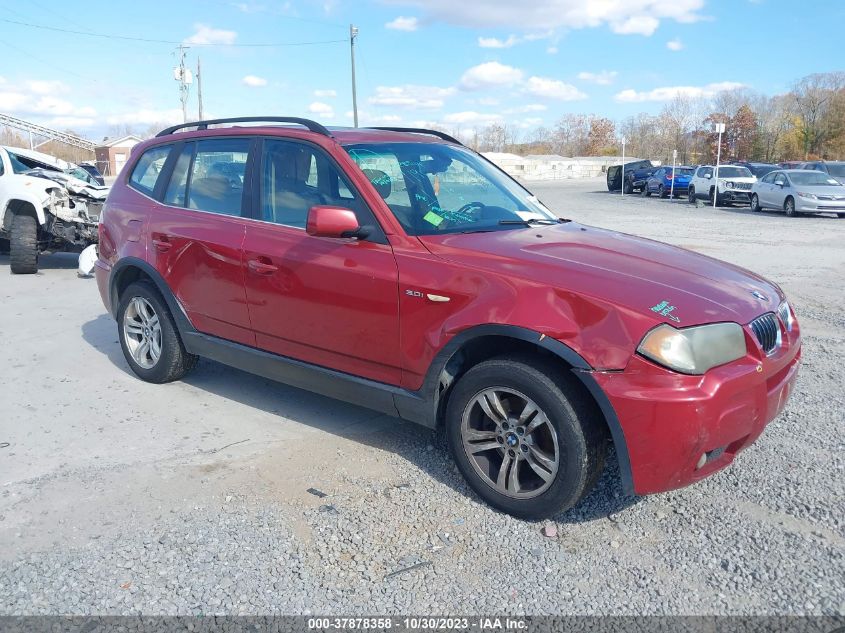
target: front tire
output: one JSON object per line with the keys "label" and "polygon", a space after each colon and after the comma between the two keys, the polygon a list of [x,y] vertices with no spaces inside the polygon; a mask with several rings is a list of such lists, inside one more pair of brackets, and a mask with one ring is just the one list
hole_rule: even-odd
{"label": "front tire", "polygon": [[784,205],[784,209],[786,216],[791,217],[797,217],[798,213],[796,212],[795,207],[794,199],[790,196],[785,199]]}
{"label": "front tire", "polygon": [[661,199],[665,199],[668,195],[663,184],[660,184],[658,188],[658,194]]}
{"label": "front tire", "polygon": [[30,215],[22,214],[16,214],[12,220],[10,236],[10,271],[15,274],[35,274],[38,269],[38,249],[37,236],[38,226],[36,218]]}
{"label": "front tire", "polygon": [[645,184],[641,190],[641,195],[645,197],[650,197],[651,193],[648,184]]}
{"label": "front tire", "polygon": [[625,194],[629,194],[633,193],[633,186],[632,182],[628,179],[626,179],[623,183],[623,191]]}
{"label": "front tire", "polygon": [[759,199],[757,194],[753,194],[751,198],[750,208],[752,212],[759,212],[763,210],[759,204]]}
{"label": "front tire", "polygon": [[138,281],[129,285],[121,296],[117,316],[120,344],[127,362],[134,373],[144,381],[159,384],[180,379],[196,365],[197,356],[188,353],[185,349],[168,308],[155,286],[150,281]]}
{"label": "front tire", "polygon": [[459,469],[473,490],[490,505],[504,512],[526,519],[545,518],[574,506],[594,485],[603,468],[607,444],[606,429],[590,400],[568,382],[569,378],[552,364],[518,356],[505,356],[480,363],[461,377],[449,399],[445,420],[447,439],[450,451]]}
{"label": "front tire", "polygon": [[696,196],[694,187],[690,186],[688,190],[688,201],[691,205],[696,203]]}

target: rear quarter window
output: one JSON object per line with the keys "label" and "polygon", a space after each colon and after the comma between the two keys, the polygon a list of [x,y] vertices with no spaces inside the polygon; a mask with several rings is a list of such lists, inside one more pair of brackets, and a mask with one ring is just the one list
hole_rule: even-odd
{"label": "rear quarter window", "polygon": [[129,179],[129,185],[139,191],[148,195],[152,196],[158,178],[163,169],[166,160],[173,145],[166,145],[151,148],[145,151],[138,160]]}

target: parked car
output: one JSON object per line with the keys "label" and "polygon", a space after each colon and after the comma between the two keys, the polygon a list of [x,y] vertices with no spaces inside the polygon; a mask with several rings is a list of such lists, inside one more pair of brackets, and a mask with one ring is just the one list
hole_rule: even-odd
{"label": "parked car", "polygon": [[754,162],[738,161],[731,164],[746,167],[757,179],[761,178],[770,172],[782,168],[776,164]]}
{"label": "parked car", "polygon": [[643,195],[648,196],[654,193],[658,195],[662,198],[668,197],[670,194],[683,196],[687,195],[689,183],[695,170],[691,167],[687,166],[675,166],[677,167],[666,166],[656,170],[652,176],[648,178],[642,190]]}
{"label": "parked car", "polygon": [[752,186],[751,211],[758,211],[769,209],[783,210],[790,217],[806,213],[835,213],[841,218],[845,217],[845,187],[830,175],[814,170],[779,170],[768,174]]}
{"label": "parked car", "polygon": [[723,165],[717,167],[710,165],[705,165],[697,168],[689,184],[688,191],[688,201],[693,204],[698,199],[706,199],[712,203],[714,194],[716,198],[716,205],[721,206],[725,204],[742,203],[750,204],[750,195],[752,186],[756,179],[747,168],[739,166]]}
{"label": "parked car", "polygon": [[105,183],[104,176],[100,171],[95,164],[87,162],[83,162],[79,164],[82,169],[89,173],[94,182],[104,187]]}
{"label": "parked car", "polygon": [[651,161],[644,160],[625,163],[623,171],[623,165],[616,165],[608,167],[606,176],[608,191],[617,191],[623,188],[623,180],[622,175],[624,170],[624,193],[632,193],[636,190],[641,189],[647,179],[657,168]]}
{"label": "parked car", "polygon": [[808,170],[814,170],[822,172],[830,176],[836,180],[841,184],[845,184],[845,161],[811,161],[803,164],[799,169]]}
{"label": "parked car", "polygon": [[782,169],[799,169],[803,167],[804,161],[784,161],[779,163],[779,167]]}
{"label": "parked car", "polygon": [[[177,125],[138,145],[112,189],[103,212],[96,276],[103,303],[116,320],[120,344],[130,369],[145,382],[164,383],[182,378],[201,356],[428,426],[444,435],[457,466],[477,494],[496,508],[523,517],[547,517],[577,503],[599,479],[609,442],[613,442],[625,491],[643,495],[685,486],[722,469],[758,437],[786,403],[796,379],[801,351],[800,327],[780,287],[754,274],[681,248],[559,219],[523,186],[445,133],[415,129],[329,129],[311,120],[284,117],[246,118]],[[226,176],[200,174],[202,164],[231,163],[249,185],[237,189]]]}
{"label": "parked car", "polygon": [[97,242],[99,213],[108,192],[107,188],[77,178],[75,174],[76,166],[39,152],[11,147],[0,147],[0,231],[0,240],[8,240],[11,273],[37,273],[39,253],[47,251],[79,251]]}

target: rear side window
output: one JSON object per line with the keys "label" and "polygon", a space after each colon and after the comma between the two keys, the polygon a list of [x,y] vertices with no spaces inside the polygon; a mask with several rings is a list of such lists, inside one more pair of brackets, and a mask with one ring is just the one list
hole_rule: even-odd
{"label": "rear side window", "polygon": [[[252,138],[238,138],[236,139],[210,139],[197,142],[187,181],[187,192],[184,197],[188,208],[231,216],[242,216],[242,210],[246,166]],[[177,183],[177,189],[174,195],[178,196],[179,177],[178,162],[171,183]],[[184,152],[178,161],[184,165]]]}
{"label": "rear side window", "polygon": [[152,147],[144,152],[137,162],[133,170],[129,180],[130,186],[146,194],[152,196],[158,177],[162,170],[172,147],[171,145]]}

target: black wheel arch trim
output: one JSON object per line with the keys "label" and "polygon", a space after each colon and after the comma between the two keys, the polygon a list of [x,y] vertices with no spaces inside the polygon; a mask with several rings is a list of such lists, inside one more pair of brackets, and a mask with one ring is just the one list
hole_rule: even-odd
{"label": "black wheel arch trim", "polygon": [[187,315],[183,307],[171,290],[159,272],[147,262],[135,257],[125,257],[118,261],[112,268],[109,279],[109,294],[112,316],[116,319],[120,299],[118,292],[119,283],[123,274],[133,268],[138,269],[150,278],[167,304],[181,335],[190,332],[195,332],[196,330]]}
{"label": "black wheel arch trim", "polygon": [[622,427],[614,408],[593,375],[593,369],[581,355],[561,341],[524,327],[496,324],[486,324],[472,327],[458,333],[437,353],[427,372],[422,387],[416,392],[406,392],[410,398],[402,394],[395,394],[396,407],[400,417],[434,428],[437,423],[442,392],[439,388],[443,372],[452,358],[470,341],[487,336],[495,336],[516,339],[534,344],[566,362],[572,368],[572,372],[590,393],[599,407],[610,430],[617,456],[623,488],[626,494],[634,494],[633,478],[627,445]]}

